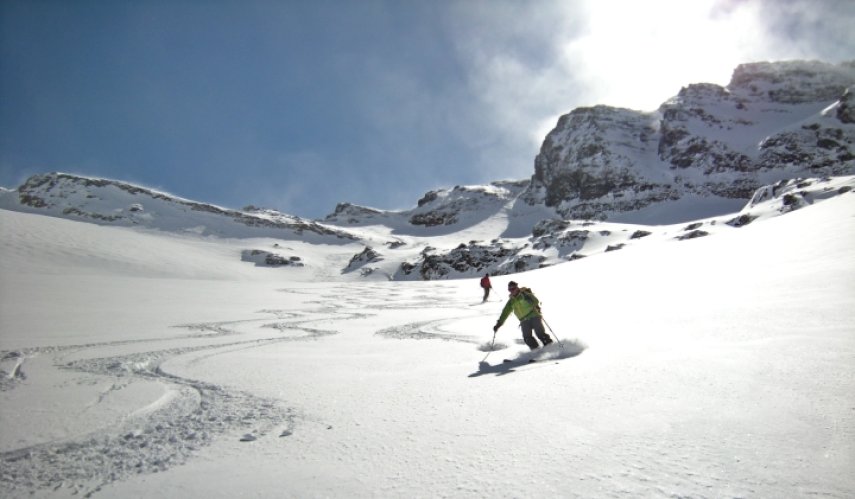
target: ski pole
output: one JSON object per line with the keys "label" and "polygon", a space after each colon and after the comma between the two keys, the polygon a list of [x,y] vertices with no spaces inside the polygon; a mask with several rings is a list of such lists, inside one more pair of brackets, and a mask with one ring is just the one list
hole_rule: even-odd
{"label": "ski pole", "polygon": [[542,315],[541,314],[541,318],[545,325],[546,325],[550,332],[558,343],[561,349],[564,350],[564,349],[563,345],[560,340],[554,332],[551,327]]}
{"label": "ski pole", "polygon": [[485,362],[487,358],[492,352],[494,348],[494,344],[497,331],[494,331],[493,337],[491,342],[490,349],[482,360],[481,362]]}

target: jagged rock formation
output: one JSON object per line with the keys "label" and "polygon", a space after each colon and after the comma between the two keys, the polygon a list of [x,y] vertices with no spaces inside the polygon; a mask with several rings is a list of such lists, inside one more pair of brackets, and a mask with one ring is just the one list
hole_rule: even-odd
{"label": "jagged rock formation", "polygon": [[483,210],[485,206],[500,207],[516,196],[529,183],[525,181],[506,182],[494,182],[488,186],[456,186],[450,190],[442,190],[430,191],[418,201],[418,206],[412,213],[409,218],[410,224],[429,227],[441,225],[451,225],[461,221],[464,215]]}
{"label": "jagged rock formation", "polygon": [[347,266],[344,272],[349,272],[362,267],[369,263],[381,261],[383,259],[382,255],[369,246],[366,246],[363,251],[353,256]]}
{"label": "jagged rock formation", "polygon": [[844,175],[855,172],[855,134],[852,89],[855,84],[855,62],[834,65],[818,62],[791,62],[744,64],[736,69],[729,85],[695,84],[683,88],[678,95],[651,113],[601,106],[576,109],[560,118],[556,127],[548,134],[535,161],[535,172],[524,198],[530,204],[545,203],[567,219],[606,219],[613,214],[637,210],[659,202],[676,200],[688,194],[747,200],[756,189],[767,183],[798,176]]}
{"label": "jagged rock formation", "polygon": [[421,253],[420,257],[415,263],[405,262],[401,264],[397,277],[400,278],[416,274],[425,280],[441,279],[447,276],[464,274],[469,276],[473,276],[489,272],[493,275],[500,275],[514,273],[538,268],[545,258],[540,255],[520,253],[528,246],[496,240],[489,244],[474,242],[463,244],[449,251],[440,251],[432,247],[425,248]]}

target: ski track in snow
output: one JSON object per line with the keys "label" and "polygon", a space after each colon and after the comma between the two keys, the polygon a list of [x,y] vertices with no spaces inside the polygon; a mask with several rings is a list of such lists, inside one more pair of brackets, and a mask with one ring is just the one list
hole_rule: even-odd
{"label": "ski track in snow", "polygon": [[398,326],[386,328],[376,332],[376,335],[397,339],[412,339],[416,340],[429,339],[437,339],[447,341],[454,341],[466,343],[480,344],[481,342],[472,338],[443,331],[440,327],[442,324],[451,322],[459,319],[463,317],[454,317],[437,320],[413,322]]}
{"label": "ski track in snow", "polygon": [[[318,340],[337,333],[350,320],[372,317],[382,310],[435,309],[467,310],[468,315],[402,324],[377,331],[375,335],[395,339],[427,339],[479,344],[475,339],[443,330],[442,325],[474,314],[442,295],[442,286],[426,290],[399,290],[370,286],[345,286],[332,292],[286,289],[277,291],[310,297],[301,311],[269,309],[259,310],[267,318],[182,324],[174,326],[189,332],[169,338],[130,340],[63,346],[51,346],[0,352],[0,390],[15,390],[25,378],[27,358],[50,355],[54,365],[60,369],[110,378],[112,382],[83,411],[93,410],[114,392],[124,389],[134,380],[156,381],[169,387],[168,392],[157,401],[126,416],[112,427],[62,441],[54,441],[0,453],[0,496],[19,496],[45,490],[68,490],[74,495],[89,497],[99,492],[103,486],[135,474],[156,473],[186,462],[195,452],[228,434],[244,434],[243,441],[251,441],[269,434],[275,429],[278,436],[292,435],[302,421],[314,421],[293,407],[284,407],[282,401],[267,399],[219,385],[173,375],[160,367],[164,362],[183,357],[184,365],[192,365],[215,356],[282,342]],[[98,356],[115,348],[141,350],[123,355]],[[152,343],[183,342],[174,348],[148,349]],[[245,338],[268,330],[276,331],[277,335]],[[311,326],[314,322],[324,322],[324,328]],[[75,356],[77,360],[66,361],[67,356]]]}
{"label": "ski track in snow", "polygon": [[[284,427],[283,432],[293,433],[298,417],[296,409],[283,407],[280,403],[205,382],[175,376],[161,369],[161,363],[191,353],[210,351],[207,355],[193,358],[190,363],[243,348],[252,348],[278,342],[314,340],[337,332],[304,326],[316,319],[289,312],[263,311],[275,315],[279,321],[271,323],[269,319],[192,324],[180,326],[194,332],[166,340],[204,339],[208,341],[242,334],[235,326],[253,324],[278,331],[279,336],[220,343],[208,343],[106,357],[95,357],[62,363],[62,355],[71,352],[96,354],[106,348],[160,342],[165,340],[134,340],[56,347],[47,347],[0,353],[5,365],[15,361],[14,372],[3,378],[2,390],[12,390],[25,375],[22,367],[28,358],[40,355],[54,355],[54,364],[63,369],[113,378],[115,382],[85,409],[102,402],[113,391],[123,389],[133,378],[165,382],[176,394],[151,412],[140,410],[112,429],[82,436],[67,442],[54,442],[0,453],[0,491],[6,496],[15,496],[41,489],[67,488],[88,498],[104,485],[134,473],[154,473],[184,462],[198,449],[209,444],[217,437],[238,430],[262,437],[276,427]],[[343,311],[344,318],[354,316]]]}

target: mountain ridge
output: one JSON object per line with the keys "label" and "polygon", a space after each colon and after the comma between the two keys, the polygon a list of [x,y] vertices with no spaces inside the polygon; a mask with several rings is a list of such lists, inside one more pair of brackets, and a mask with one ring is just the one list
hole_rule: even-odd
{"label": "mountain ridge", "polygon": [[[242,212],[182,199],[129,184],[57,173],[34,177],[17,190],[0,192],[0,208],[107,226],[143,229],[226,242],[235,259],[255,266],[288,269],[282,277],[297,278],[300,267],[326,267],[330,279],[430,280],[473,277],[488,273],[495,275],[511,274],[620,250],[653,241],[685,241],[743,227],[760,220],[776,217],[837,195],[850,195],[855,187],[855,176],[788,179],[758,189],[740,211],[668,225],[629,224],[595,220],[569,220],[548,217],[551,212],[542,206],[530,206],[521,201],[528,182],[500,182],[485,186],[462,186],[430,193],[420,207],[403,212],[386,212],[342,205],[327,223],[309,222],[273,211],[249,206]],[[412,219],[427,215],[443,214],[434,225],[411,224]],[[351,219],[357,214],[366,218]]]}
{"label": "mountain ridge", "polygon": [[[728,87],[705,83],[690,84],[652,113],[601,105],[575,109],[562,116],[544,140],[531,178],[427,191],[411,209],[391,211],[340,202],[323,220],[310,220],[251,205],[237,210],[191,200],[125,182],[57,172],[33,176],[15,190],[0,189],[0,208],[106,225],[142,228],[201,236],[252,241],[238,253],[241,261],[260,266],[297,268],[307,265],[333,265],[344,276],[401,280],[470,277],[485,273],[510,274],[620,249],[658,236],[684,240],[707,235],[723,226],[737,229],[771,213],[784,213],[834,194],[850,192],[855,171],[855,115],[852,94],[855,87],[855,62],[835,65],[814,61],[793,61],[777,63],[755,63],[738,66]],[[324,263],[311,259],[312,245],[337,248]],[[310,244],[299,254],[285,251],[285,242]]]}
{"label": "mountain ridge", "polygon": [[788,61],[775,63],[752,63],[738,66],[728,87],[705,83],[688,85],[653,113],[605,106],[577,108],[560,118],[555,128],[547,135],[535,160],[535,172],[525,198],[528,203],[554,207],[562,218],[607,219],[637,211],[653,204],[679,200],[687,194],[741,200],[748,199],[757,188],[788,178],[845,175],[855,172],[855,127],[852,120],[852,92],[855,85],[855,61],[836,65],[814,61]]}

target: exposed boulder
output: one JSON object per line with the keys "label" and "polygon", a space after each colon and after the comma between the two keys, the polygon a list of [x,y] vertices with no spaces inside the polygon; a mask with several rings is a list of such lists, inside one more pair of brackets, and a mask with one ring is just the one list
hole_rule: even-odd
{"label": "exposed boulder", "polygon": [[257,266],[276,267],[288,266],[295,267],[300,267],[304,266],[301,258],[297,256],[285,256],[277,253],[256,249],[250,250],[243,250],[241,260],[245,262],[249,262],[253,263]]}

